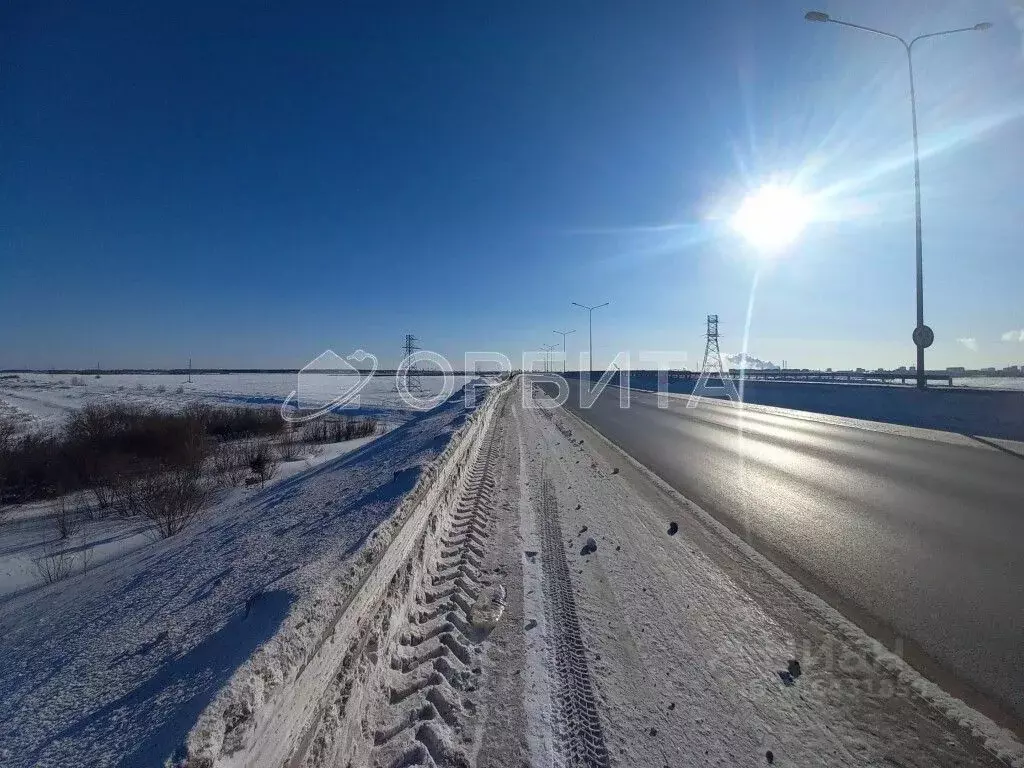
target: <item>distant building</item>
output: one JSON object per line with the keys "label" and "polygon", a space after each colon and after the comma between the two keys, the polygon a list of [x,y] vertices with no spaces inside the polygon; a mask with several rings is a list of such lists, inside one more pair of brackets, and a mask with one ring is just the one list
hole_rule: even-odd
{"label": "distant building", "polygon": [[951,375],[962,376],[966,374],[966,369],[962,366],[952,366],[946,368],[946,372]]}
{"label": "distant building", "polygon": [[861,367],[859,367],[855,369],[856,374],[857,373],[865,373],[866,371],[867,370]]}
{"label": "distant building", "polygon": [[906,372],[908,371],[908,367],[906,366],[900,366],[895,369],[898,372]]}
{"label": "distant building", "polygon": [[996,371],[995,367],[986,367],[980,369],[979,368],[980,372],[989,373],[995,373]]}

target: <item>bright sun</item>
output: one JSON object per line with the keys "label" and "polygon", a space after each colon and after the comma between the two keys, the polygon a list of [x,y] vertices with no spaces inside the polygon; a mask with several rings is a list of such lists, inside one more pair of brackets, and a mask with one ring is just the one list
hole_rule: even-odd
{"label": "bright sun", "polygon": [[812,212],[810,201],[793,188],[769,184],[761,187],[747,197],[731,220],[732,227],[758,249],[767,252],[778,251],[795,240],[810,220]]}

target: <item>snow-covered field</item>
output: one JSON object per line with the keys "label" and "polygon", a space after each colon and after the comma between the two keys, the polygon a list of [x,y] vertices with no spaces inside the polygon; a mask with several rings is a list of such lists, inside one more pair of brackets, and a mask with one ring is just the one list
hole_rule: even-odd
{"label": "snow-covered field", "polygon": [[[354,376],[319,374],[275,374],[213,374],[193,375],[190,384],[183,375],[151,374],[76,375],[29,373],[0,377],[0,409],[15,416],[29,428],[43,428],[61,423],[68,413],[92,403],[128,402],[175,410],[194,400],[219,405],[255,405],[278,406],[293,392],[297,391],[304,407],[321,407],[349,391],[360,380]],[[394,376],[374,376],[358,394],[359,400],[349,411],[355,413],[371,413],[389,421],[401,421],[409,416],[409,408],[396,396]],[[445,384],[442,376],[422,376],[421,380],[424,399],[437,395]],[[451,385],[457,390],[466,383],[466,376],[454,377]]]}

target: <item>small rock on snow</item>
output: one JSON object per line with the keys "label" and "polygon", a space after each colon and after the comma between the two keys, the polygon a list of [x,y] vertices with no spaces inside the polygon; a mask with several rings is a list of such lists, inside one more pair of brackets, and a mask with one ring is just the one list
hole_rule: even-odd
{"label": "small rock on snow", "polygon": [[596,551],[597,547],[596,541],[590,536],[581,550],[581,555],[585,556],[591,554]]}
{"label": "small rock on snow", "polygon": [[668,529],[668,535],[673,536],[678,532],[678,524],[675,522],[671,522]]}
{"label": "small rock on snow", "polygon": [[774,760],[774,756],[772,751],[768,750],[765,754],[766,759],[769,764],[773,764]]}

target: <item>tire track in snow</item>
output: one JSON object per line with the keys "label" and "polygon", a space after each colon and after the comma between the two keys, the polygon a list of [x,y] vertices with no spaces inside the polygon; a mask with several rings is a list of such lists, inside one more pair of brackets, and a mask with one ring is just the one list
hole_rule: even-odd
{"label": "tire track in snow", "polygon": [[550,648],[554,681],[553,704],[556,717],[556,741],[563,755],[565,765],[572,767],[606,768],[610,763],[586,656],[562,535],[555,491],[550,478],[543,476],[539,522],[541,538],[544,597],[549,614],[548,625],[551,629]]}
{"label": "tire track in snow", "polygon": [[504,590],[500,585],[492,585],[480,572],[487,546],[499,426],[493,426],[453,513],[441,525],[436,547],[423,546],[422,578],[390,662],[392,673],[373,739],[372,765],[395,768],[417,765],[430,765],[446,768],[467,768],[474,762],[462,744],[473,741],[466,733],[475,706],[470,695],[482,670],[475,659],[479,645],[496,621],[492,611],[503,606]]}

